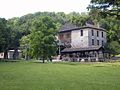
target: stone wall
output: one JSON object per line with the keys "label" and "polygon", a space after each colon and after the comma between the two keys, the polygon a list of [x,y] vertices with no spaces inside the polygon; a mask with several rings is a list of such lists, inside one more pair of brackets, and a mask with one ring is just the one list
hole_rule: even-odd
{"label": "stone wall", "polygon": [[[89,35],[89,46],[102,46],[102,41],[103,41],[105,45],[106,41],[106,33],[107,32],[103,31],[93,29],[89,29],[89,33],[88,31]],[[92,36],[91,30],[94,30],[94,36]],[[94,39],[94,45],[92,45],[92,39]],[[99,32],[99,36],[97,38],[97,31]],[[97,40],[99,40],[99,45],[97,45]],[[103,38],[102,35],[102,31],[103,33]]]}
{"label": "stone wall", "polygon": [[83,31],[83,36],[81,36],[80,32],[81,34],[81,30],[75,30],[71,32],[71,46],[74,48],[87,47],[88,47],[88,31],[89,30],[85,29]]}

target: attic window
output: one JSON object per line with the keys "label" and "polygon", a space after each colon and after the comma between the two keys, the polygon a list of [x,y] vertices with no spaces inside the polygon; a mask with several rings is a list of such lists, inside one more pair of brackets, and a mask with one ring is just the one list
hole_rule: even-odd
{"label": "attic window", "polygon": [[103,31],[102,33],[102,38],[103,36]]}
{"label": "attic window", "polygon": [[97,31],[97,37],[99,37],[99,31]]}
{"label": "attic window", "polygon": [[94,30],[91,30],[92,34],[93,37],[94,35]]}
{"label": "attic window", "polygon": [[83,36],[83,30],[81,30],[80,33],[81,36]]}

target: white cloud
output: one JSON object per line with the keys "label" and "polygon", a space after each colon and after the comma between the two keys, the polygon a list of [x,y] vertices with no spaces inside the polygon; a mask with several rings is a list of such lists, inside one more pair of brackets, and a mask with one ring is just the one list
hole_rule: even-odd
{"label": "white cloud", "polygon": [[87,10],[86,8],[90,2],[90,0],[0,0],[0,17],[8,18],[21,16],[29,13],[32,13],[40,11],[48,11],[63,12],[67,13],[75,11],[78,12],[86,12]]}

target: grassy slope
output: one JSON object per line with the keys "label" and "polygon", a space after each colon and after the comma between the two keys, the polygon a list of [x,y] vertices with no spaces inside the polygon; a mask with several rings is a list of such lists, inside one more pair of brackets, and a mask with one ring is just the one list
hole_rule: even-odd
{"label": "grassy slope", "polygon": [[0,90],[120,90],[120,63],[95,63],[91,64],[69,63],[49,63],[43,64],[24,61],[25,62],[0,62]]}

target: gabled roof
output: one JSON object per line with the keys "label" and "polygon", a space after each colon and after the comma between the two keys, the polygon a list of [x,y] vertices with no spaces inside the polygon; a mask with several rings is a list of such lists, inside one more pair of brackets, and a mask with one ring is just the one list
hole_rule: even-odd
{"label": "gabled roof", "polygon": [[70,23],[67,23],[65,24],[61,27],[59,32],[63,32],[73,30],[71,29],[80,28]]}
{"label": "gabled roof", "polygon": [[93,29],[104,31],[105,31],[105,29],[96,27],[91,25],[89,26],[78,27],[72,24],[68,23],[67,23],[61,27],[59,31],[59,33],[68,32],[76,30],[84,29],[88,28]]}
{"label": "gabled roof", "polygon": [[65,49],[60,52],[62,53],[72,53],[76,52],[89,51],[96,51],[104,48],[102,47],[99,46],[95,47],[91,47],[79,48],[65,48]]}

